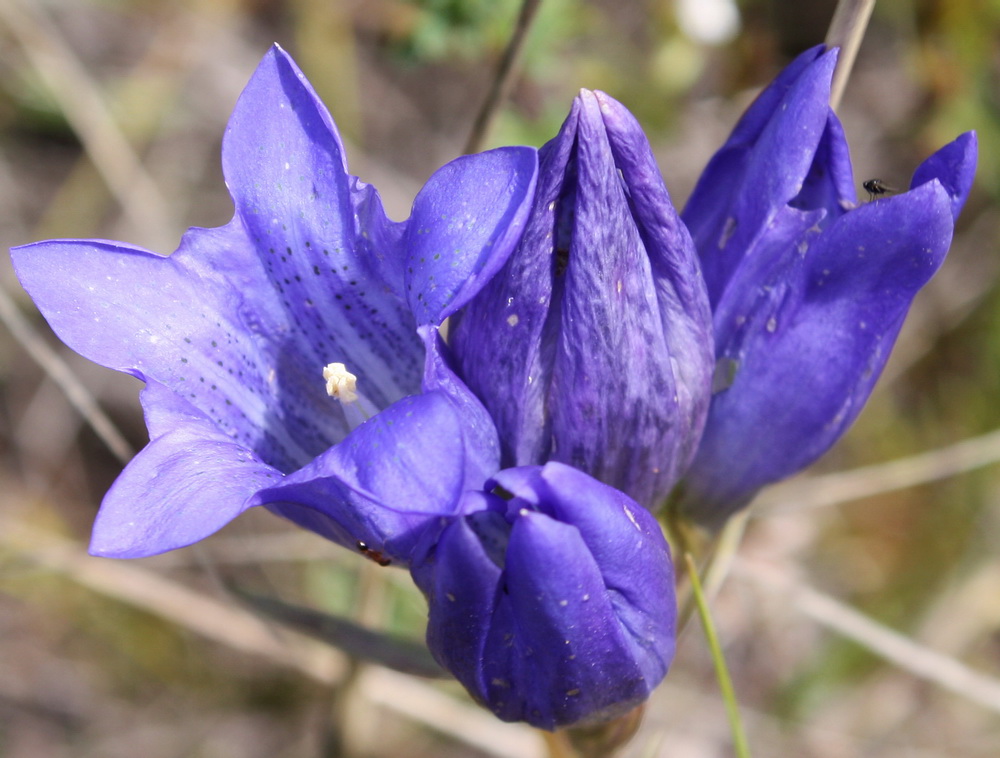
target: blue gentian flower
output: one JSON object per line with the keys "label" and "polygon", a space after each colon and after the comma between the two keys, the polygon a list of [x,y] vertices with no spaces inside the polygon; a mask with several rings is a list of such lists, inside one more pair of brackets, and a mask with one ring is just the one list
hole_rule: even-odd
{"label": "blue gentian flower", "polygon": [[[620,716],[646,699],[665,675],[674,653],[676,609],[670,551],[653,516],[631,498],[575,469],[558,463],[501,470],[496,431],[487,410],[454,373],[448,351],[435,328],[421,328],[428,355],[422,395],[383,411],[362,427],[374,430],[359,445],[344,444],[293,475],[261,496],[272,501],[292,501],[312,513],[322,512],[332,490],[351,490],[343,495],[360,516],[352,523],[341,516],[351,538],[361,540],[382,559],[408,566],[429,604],[427,644],[436,659],[485,707],[506,721],[525,721],[544,730]],[[428,451],[440,471],[430,474],[415,445],[401,461],[385,441],[392,440],[393,428],[416,411],[432,442],[456,440],[448,446],[449,461]]]}
{"label": "blue gentian flower", "polygon": [[689,463],[699,439],[709,401],[713,360],[710,310],[691,237],[675,211],[641,127],[622,105],[601,92],[581,91],[558,135],[541,149],[538,188],[523,240],[502,269],[453,321],[449,337],[461,375],[493,415],[499,430],[505,466],[537,465],[551,460],[569,464],[621,490],[651,510],[661,504]]}
{"label": "blue gentian flower", "polygon": [[277,47],[265,57],[236,106],[223,145],[223,169],[237,211],[227,227],[189,230],[176,253],[166,258],[119,243],[95,240],[48,241],[12,251],[18,276],[58,335],[81,355],[145,381],[142,399],[151,441],[125,469],[102,503],[90,549],[97,555],[132,558],[180,547],[208,536],[247,508],[263,506],[379,562],[409,566],[429,601],[428,643],[435,656],[485,705],[506,720],[524,720],[544,728],[609,717],[640,703],[662,678],[673,654],[675,609],[669,551],[650,516],[626,496],[566,466],[501,470],[499,439],[491,416],[455,374],[437,329],[501,267],[524,230],[538,165],[534,149],[510,148],[458,159],[437,172],[417,196],[408,222],[388,221],[376,191],[348,175],[342,146],[331,118],[289,57]]}
{"label": "blue gentian flower", "polygon": [[914,296],[942,264],[951,242],[955,220],[970,190],[976,162],[976,138],[969,132],[938,151],[918,169],[907,192],[858,204],[843,128],[828,104],[836,52],[815,48],[801,55],[757,98],[708,165],[682,214],[697,246],[713,310],[716,366],[710,412],[697,454],[678,491],[677,504],[697,520],[715,527],[750,501],[761,487],[799,471],[826,451],[856,418],[883,368]]}
{"label": "blue gentian flower", "polygon": [[[417,196],[408,222],[390,222],[374,189],[348,174],[343,147],[330,115],[288,55],[275,46],[262,61],[239,100],[225,133],[223,170],[235,207],[234,219],[222,228],[189,230],[175,254],[164,257],[120,243],[97,240],[48,241],[11,251],[19,278],[62,341],[87,358],[140,379],[150,442],[129,464],[106,495],[95,525],[90,551],[102,556],[137,557],[188,545],[211,534],[248,508],[263,505],[347,546],[400,540],[393,554],[406,555],[405,536],[459,492],[497,472],[494,461],[483,467],[464,450],[471,431],[455,420],[452,403],[437,390],[420,395],[426,349],[417,328],[432,328],[464,304],[506,259],[522,231],[538,165],[534,149],[507,148],[458,159],[439,170]],[[345,406],[324,392],[323,367],[343,363],[358,382],[352,390],[344,372],[330,378],[330,392],[356,397]],[[378,508],[366,486],[377,479],[378,493],[392,493],[393,512]],[[315,477],[324,497],[293,499]],[[489,458],[489,434],[469,446]]]}

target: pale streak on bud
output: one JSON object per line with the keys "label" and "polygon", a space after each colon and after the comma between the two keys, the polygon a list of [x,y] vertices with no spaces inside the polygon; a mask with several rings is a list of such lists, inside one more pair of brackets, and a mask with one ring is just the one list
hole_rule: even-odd
{"label": "pale streak on bud", "polygon": [[357,377],[347,370],[344,363],[335,362],[323,367],[323,377],[326,381],[326,390],[329,395],[337,399],[344,405],[356,402],[359,397],[356,387]]}

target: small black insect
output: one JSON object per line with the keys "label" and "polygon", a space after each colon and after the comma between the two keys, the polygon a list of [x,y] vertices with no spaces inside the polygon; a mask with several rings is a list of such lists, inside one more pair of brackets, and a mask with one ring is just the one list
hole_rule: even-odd
{"label": "small black insect", "polygon": [[874,178],[863,182],[863,188],[869,193],[869,201],[874,200],[876,196],[883,195],[889,193],[893,193],[897,191],[892,187],[885,184],[881,179]]}
{"label": "small black insect", "polygon": [[359,551],[365,556],[379,565],[384,567],[390,565],[392,561],[381,552],[370,548],[364,541],[357,541],[356,546]]}

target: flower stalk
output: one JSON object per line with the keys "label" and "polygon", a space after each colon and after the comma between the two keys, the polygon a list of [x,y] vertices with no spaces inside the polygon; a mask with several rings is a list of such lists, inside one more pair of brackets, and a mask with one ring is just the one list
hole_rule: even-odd
{"label": "flower stalk", "polygon": [[698,575],[698,571],[691,553],[685,551],[684,559],[699,615],[715,668],[721,694],[725,705],[737,758],[751,758],[749,746],[744,730],[734,689],[706,599]]}

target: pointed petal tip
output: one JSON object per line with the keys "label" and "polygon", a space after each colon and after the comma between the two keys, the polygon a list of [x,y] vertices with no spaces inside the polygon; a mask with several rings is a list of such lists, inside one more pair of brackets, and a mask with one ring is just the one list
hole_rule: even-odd
{"label": "pointed petal tip", "polygon": [[144,545],[118,544],[116,540],[100,534],[96,530],[92,536],[88,549],[88,553],[91,557],[114,559],[131,559],[151,557],[170,551],[172,547],[161,548]]}
{"label": "pointed petal tip", "polygon": [[976,170],[978,154],[978,139],[975,131],[968,131],[942,147],[922,163],[916,170],[910,184],[912,192],[922,185],[938,179],[950,198],[953,219],[956,221],[972,188]]}
{"label": "pointed petal tip", "polygon": [[87,553],[94,557],[114,559],[131,559],[151,557],[192,545],[210,534],[185,533],[183,529],[175,530],[168,529],[158,532],[152,529],[137,528],[134,523],[124,523],[114,515],[102,518],[100,512],[95,521]]}
{"label": "pointed petal tip", "polygon": [[816,75],[824,81],[829,89],[836,68],[839,56],[839,48],[831,48],[817,58],[812,65],[816,71]]}

